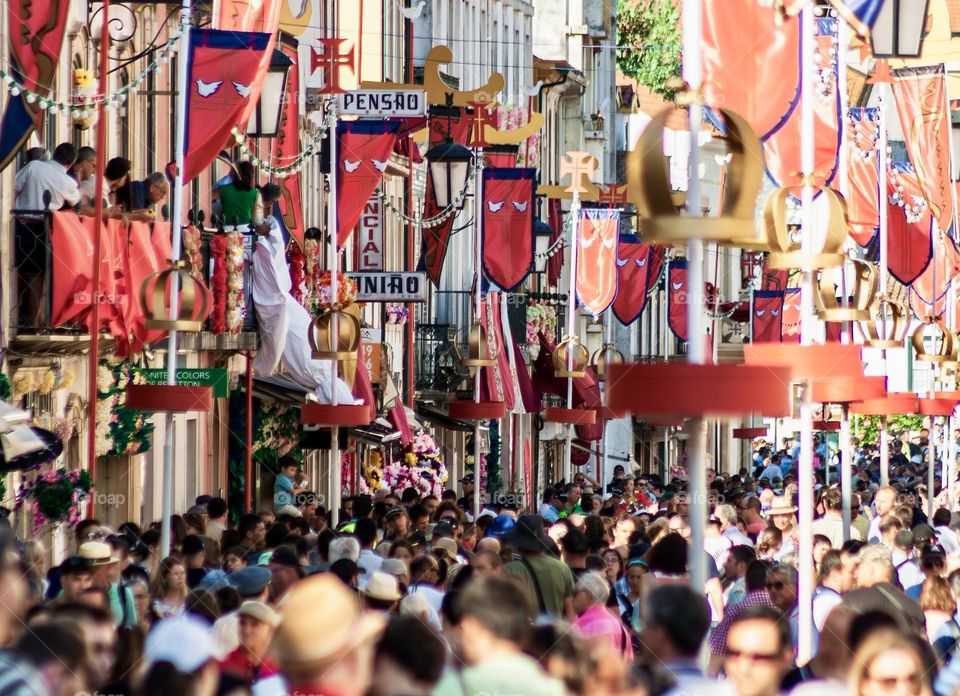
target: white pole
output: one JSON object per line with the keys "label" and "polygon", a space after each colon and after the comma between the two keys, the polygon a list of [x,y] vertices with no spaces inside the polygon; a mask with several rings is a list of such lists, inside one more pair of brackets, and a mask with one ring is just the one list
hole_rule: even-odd
{"label": "white pole", "polygon": [[843,410],[839,435],[840,457],[840,480],[842,499],[842,525],[844,542],[849,540],[852,520],[852,499],[851,495],[852,483],[852,450],[849,405],[843,405]]}
{"label": "white pole", "polygon": [[929,522],[932,523],[932,518],[934,510],[936,453],[935,438],[936,419],[931,416],[930,423],[928,446],[928,461],[927,484],[927,514]]}
{"label": "white pole", "polygon": [[947,457],[948,461],[947,480],[946,486],[948,491],[948,498],[947,507],[952,513],[954,505],[955,482],[956,474],[956,458],[957,454],[954,436],[955,424],[955,416],[951,415],[948,420],[948,431],[946,434],[946,441],[948,454]]}
{"label": "white pole", "polygon": [[[477,147],[475,160],[474,203],[474,299],[475,319],[480,325],[482,321],[482,295],[481,258],[482,254],[481,225],[483,209],[482,188],[483,155],[482,148]],[[481,428],[479,419],[474,421],[474,487],[472,504],[474,521],[478,518],[481,507],[481,492],[482,484],[480,464],[481,446]],[[476,366],[474,377],[474,401],[479,404],[481,395],[481,368]],[[480,345],[478,357],[482,356],[486,347]],[[479,132],[478,137],[483,135]]]}
{"label": "white pole", "polygon": [[[570,262],[567,299],[566,333],[569,338],[575,337],[576,331],[576,288],[578,255],[577,242],[579,231],[580,197],[578,189],[580,185],[580,179],[572,181],[574,189],[572,193],[572,199],[570,211],[571,219],[570,246]],[[564,454],[563,479],[565,483],[570,483],[572,477],[571,454],[573,425],[568,425],[566,429],[566,436]],[[567,392],[566,409],[572,409],[573,391],[573,378],[567,377]],[[573,352],[570,345],[567,351],[567,372],[573,371]],[[572,174],[573,178],[580,174]]]}
{"label": "white pole", "polygon": [[[696,97],[702,88],[702,0],[683,0],[683,77],[695,97],[688,109],[690,146],[687,209],[689,215],[700,215],[701,195],[699,168],[700,153],[699,138],[702,117],[702,106]],[[704,547],[707,511],[706,500],[706,421],[702,418],[695,418],[688,421],[689,441],[688,473],[689,487],[689,505],[691,536],[688,551],[688,567],[691,587],[696,591],[703,591],[707,580]],[[688,243],[688,359],[691,364],[704,364],[706,360],[705,349],[706,327],[704,313],[704,245],[702,240],[693,237]]]}
{"label": "white pole", "polygon": [[[606,472],[608,471],[607,450],[607,425],[605,422],[601,440],[601,451],[598,463],[597,476],[601,486],[601,496],[605,494],[606,482]],[[606,369],[610,368],[606,363],[606,344],[610,341],[612,325],[612,311],[608,311],[605,317],[604,336],[604,346],[601,355],[605,362]],[[601,394],[605,394],[605,383],[601,385]]]}
{"label": "white pole", "polygon": [[[337,198],[338,179],[337,122],[336,100],[332,98],[329,103],[328,126],[330,142],[330,187],[327,210],[328,216],[328,251],[331,274],[331,297],[334,304],[338,295],[338,267],[339,263],[337,246],[338,238]],[[331,456],[330,467],[332,484],[330,512],[334,529],[339,521],[339,512],[341,503],[342,479],[339,444],[339,426],[332,426],[331,431]],[[331,405],[337,406],[338,362],[335,358],[331,363]],[[336,313],[332,314],[331,329],[334,345],[339,346],[338,319]]]}
{"label": "white pole", "polygon": [[[180,260],[182,246],[181,227],[183,216],[184,183],[183,179],[187,113],[187,102],[189,94],[187,72],[190,47],[191,17],[191,0],[183,0],[180,20],[181,34],[178,61],[177,83],[178,87],[176,133],[176,170],[173,193],[171,261]],[[171,519],[173,511],[174,437],[174,414],[168,411],[165,420],[161,504],[162,512],[160,553],[163,558],[171,553]],[[168,333],[167,362],[167,385],[176,385],[178,333],[175,329]],[[170,288],[170,317],[178,314],[179,276],[172,273]]]}
{"label": "white pole", "polygon": [[[801,391],[800,417],[799,506],[799,558],[798,607],[799,611],[798,634],[798,664],[804,665],[813,655],[813,630],[812,597],[814,587],[813,546],[812,524],[813,520],[813,409],[810,399],[810,386],[808,382]],[[812,178],[815,169],[814,100],[813,78],[815,71],[814,62],[815,18],[813,5],[807,4],[801,13],[801,166],[804,177],[802,191],[802,251],[811,253],[815,229]],[[813,274],[810,268],[804,268],[802,274],[801,307],[801,344],[812,345],[815,326],[813,294]]]}
{"label": "white pole", "polygon": [[880,449],[880,482],[881,486],[889,486],[889,448],[888,417],[883,414],[880,418],[879,449]]}
{"label": "white pole", "polygon": [[[886,105],[887,91],[887,83],[878,83],[878,178],[879,241],[879,284],[881,293],[886,294],[888,282],[887,209],[888,204],[887,181],[887,109]],[[888,417],[884,414],[880,419],[880,482],[882,486],[889,486],[889,444]],[[887,365],[888,351],[883,348],[882,355],[884,374],[888,373]],[[885,312],[880,318],[886,336]]]}

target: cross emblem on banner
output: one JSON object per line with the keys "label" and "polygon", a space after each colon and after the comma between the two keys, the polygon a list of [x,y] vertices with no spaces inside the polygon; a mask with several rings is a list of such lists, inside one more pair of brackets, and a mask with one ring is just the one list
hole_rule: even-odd
{"label": "cross emblem on banner", "polygon": [[485,131],[487,125],[493,121],[488,111],[490,105],[482,102],[471,102],[470,105],[473,109],[470,141],[470,145],[475,148],[482,148],[487,146]]}
{"label": "cross emblem on banner", "polygon": [[625,205],[627,201],[627,187],[622,185],[609,185],[600,187],[598,201],[602,205],[616,207]]}
{"label": "cross emblem on banner", "polygon": [[569,174],[572,180],[566,191],[578,194],[589,191],[584,182],[589,182],[590,175],[598,169],[598,161],[594,156],[586,152],[570,151],[565,153],[560,166],[560,174],[561,178]]}
{"label": "cross emblem on banner", "polygon": [[323,85],[321,89],[321,93],[333,94],[342,93],[346,91],[340,87],[340,68],[347,66],[354,75],[354,50],[352,46],[349,51],[341,52],[341,45],[348,39],[338,38],[326,38],[317,40],[321,45],[312,47],[310,67],[312,73],[319,68],[323,68],[325,72]]}

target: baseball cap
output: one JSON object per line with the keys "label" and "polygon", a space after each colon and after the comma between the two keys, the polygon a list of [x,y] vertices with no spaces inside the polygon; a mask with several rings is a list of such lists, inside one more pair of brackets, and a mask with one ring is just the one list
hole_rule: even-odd
{"label": "baseball cap", "polygon": [[946,558],[946,553],[943,547],[939,544],[925,545],[920,556],[924,559],[940,557],[938,558]]}
{"label": "baseball cap", "polygon": [[182,542],[181,547],[183,555],[187,556],[191,556],[205,551],[205,547],[202,538],[194,533],[185,537]]}
{"label": "baseball cap", "polygon": [[241,596],[246,597],[259,595],[270,581],[272,577],[271,571],[267,568],[260,566],[250,566],[230,573],[227,577],[227,582],[236,589]]}
{"label": "baseball cap", "polygon": [[194,673],[209,661],[215,657],[216,652],[209,625],[194,616],[184,615],[179,617],[162,620],[147,634],[144,654],[148,666],[161,662],[170,662],[179,672]]}
{"label": "baseball cap", "polygon": [[468,473],[460,479],[461,484],[462,483],[473,483],[475,479],[474,474],[470,473]]}

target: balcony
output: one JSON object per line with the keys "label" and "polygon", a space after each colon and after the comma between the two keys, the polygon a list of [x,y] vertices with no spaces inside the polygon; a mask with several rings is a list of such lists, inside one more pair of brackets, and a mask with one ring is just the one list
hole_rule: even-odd
{"label": "balcony", "polygon": [[[11,349],[19,352],[45,354],[72,354],[84,352],[89,348],[90,338],[84,312],[74,312],[77,316],[53,322],[65,313],[61,311],[65,295],[62,283],[64,272],[70,272],[70,259],[55,259],[52,240],[53,214],[41,211],[14,210],[12,227],[13,271],[8,285],[13,291],[9,321]],[[253,268],[249,253],[245,253],[242,281],[245,308],[239,332],[214,332],[208,318],[201,333],[180,333],[179,347],[185,350],[245,351],[257,349],[255,314],[249,295]],[[116,295],[115,307],[123,307],[141,288],[125,287],[123,283],[133,279],[122,264],[131,261],[136,248],[129,227],[118,225],[111,231],[113,248],[103,250],[104,258],[115,258],[116,293],[106,293],[101,286],[101,295],[108,295],[105,304],[111,304],[110,295]],[[215,268],[211,253],[211,240],[224,229],[201,228],[199,238],[199,271],[208,288]],[[167,223],[145,223],[149,229],[148,238],[154,240],[155,261],[163,269],[170,248],[168,234],[160,225],[167,227]],[[73,302],[90,305],[90,299],[81,299],[89,294],[81,282],[90,276],[78,271],[78,291],[72,294]],[[116,345],[116,337],[104,331],[101,335],[101,350],[112,350]],[[165,349],[166,338],[152,340],[151,347]],[[82,226],[74,225],[68,231],[83,234]],[[244,243],[247,248],[252,236],[244,231]],[[59,289],[53,280],[58,273],[61,283]],[[92,246],[88,246],[87,255],[92,257]],[[160,252],[165,244],[166,254]]]}

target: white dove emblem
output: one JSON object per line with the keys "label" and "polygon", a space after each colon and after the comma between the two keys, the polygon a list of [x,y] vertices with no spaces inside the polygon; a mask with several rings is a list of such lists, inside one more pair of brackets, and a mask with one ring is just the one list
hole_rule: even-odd
{"label": "white dove emblem", "polygon": [[207,97],[211,96],[218,91],[218,90],[223,83],[223,80],[209,83],[205,82],[201,79],[197,79],[196,83],[198,92],[201,97]]}
{"label": "white dove emblem", "polygon": [[625,260],[622,260],[618,258],[616,262],[618,267],[622,267],[621,268],[625,266],[629,263],[629,259]]}
{"label": "white dove emblem", "polygon": [[412,20],[419,18],[426,3],[424,0],[421,0],[416,7],[407,7],[409,8],[398,7],[399,12],[405,19]]}
{"label": "white dove emblem", "polygon": [[495,213],[499,211],[504,205],[505,201],[499,203],[495,203],[491,201],[488,202],[488,207],[490,211]]}
{"label": "white dove emblem", "polygon": [[376,169],[381,172],[384,172],[387,167],[388,160],[380,161],[374,159],[370,159]]}
{"label": "white dove emblem", "polygon": [[251,88],[251,86],[242,84],[236,81],[232,81],[232,83],[237,92],[240,96],[245,98],[249,96]]}
{"label": "white dove emblem", "polygon": [[775,316],[773,317],[779,316],[780,312],[779,310],[770,310],[772,315]]}
{"label": "white dove emblem", "polygon": [[638,267],[642,267],[646,265],[645,264],[647,259],[645,258],[641,258],[643,259],[635,259],[635,262]]}
{"label": "white dove emblem", "polygon": [[512,201],[512,204],[517,211],[522,213],[526,211],[528,207],[528,202],[526,201],[520,203],[516,201]]}
{"label": "white dove emblem", "polygon": [[536,84],[529,87],[525,87],[524,90],[526,96],[537,96],[543,84],[543,80],[538,80]]}
{"label": "white dove emblem", "polygon": [[674,282],[672,285],[674,290],[679,290],[683,288],[683,283],[679,283]]}
{"label": "white dove emblem", "polygon": [[757,309],[755,313],[757,317],[761,317],[765,314],[766,310],[761,310]]}
{"label": "white dove emblem", "polygon": [[360,167],[361,161],[353,162],[345,158],[343,165],[346,172],[351,173],[355,171]]}

